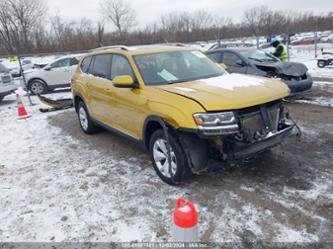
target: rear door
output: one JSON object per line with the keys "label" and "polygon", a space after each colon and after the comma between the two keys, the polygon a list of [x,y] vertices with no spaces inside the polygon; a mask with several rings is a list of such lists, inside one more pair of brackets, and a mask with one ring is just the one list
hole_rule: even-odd
{"label": "rear door", "polygon": [[241,73],[245,74],[247,71],[247,65],[240,56],[232,52],[225,51],[222,55],[222,61],[228,68],[228,72],[233,73]]}
{"label": "rear door", "polygon": [[112,125],[112,120],[108,115],[114,103],[111,90],[112,86],[110,79],[110,75],[111,63],[112,55],[108,54],[101,54],[93,57],[87,77],[87,86],[89,93],[89,97],[88,106],[90,114],[96,119],[102,122],[107,124]]}

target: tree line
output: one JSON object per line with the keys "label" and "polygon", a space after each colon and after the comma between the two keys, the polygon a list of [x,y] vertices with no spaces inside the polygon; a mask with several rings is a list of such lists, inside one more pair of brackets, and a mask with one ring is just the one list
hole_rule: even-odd
{"label": "tree line", "polygon": [[[244,11],[242,21],[236,22],[221,15],[214,15],[204,10],[189,12],[173,12],[161,14],[154,23],[142,27],[138,24],[135,11],[126,0],[100,0],[100,8],[101,20],[96,23],[84,16],[80,21],[69,21],[58,15],[50,15],[44,0],[1,0],[0,5],[0,54],[63,52],[86,50],[101,46],[120,44],[131,45],[171,42],[180,42],[187,43],[197,41],[203,41],[252,36],[269,36],[287,33],[291,34],[303,32],[333,30],[333,11],[317,15],[311,12],[279,11],[273,10],[265,6],[258,6]],[[110,32],[105,32],[105,26],[111,24],[114,29]]]}

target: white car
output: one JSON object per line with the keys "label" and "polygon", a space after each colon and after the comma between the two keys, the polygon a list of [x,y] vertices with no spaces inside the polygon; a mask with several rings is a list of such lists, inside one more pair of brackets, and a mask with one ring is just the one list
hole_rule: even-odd
{"label": "white car", "polygon": [[65,56],[67,57],[62,57],[48,64],[42,68],[38,69],[34,69],[25,71],[24,73],[27,84],[27,88],[34,94],[43,94],[53,90],[57,88],[69,87],[71,79],[74,74],[78,64],[79,60],[79,56]]}
{"label": "white car", "polygon": [[333,43],[333,34],[330,35],[322,38],[321,37],[321,42],[329,43]]}
{"label": "white car", "polygon": [[[31,69],[35,68],[34,67],[34,64],[28,59],[22,59],[21,62],[22,66],[22,70],[25,71]],[[17,77],[21,76],[21,71],[19,65],[19,63],[16,64],[18,64],[17,67],[15,67],[11,69],[10,68],[10,73],[11,73],[13,77]]]}
{"label": "white car", "polygon": [[10,94],[14,92],[17,88],[13,81],[12,82],[12,77],[10,73],[9,74],[9,70],[0,63],[0,102],[2,101],[5,96]]}

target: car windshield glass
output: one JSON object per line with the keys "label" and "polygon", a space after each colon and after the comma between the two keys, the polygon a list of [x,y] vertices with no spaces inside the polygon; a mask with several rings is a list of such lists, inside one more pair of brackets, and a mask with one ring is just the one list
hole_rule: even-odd
{"label": "car windshield glass", "polygon": [[134,56],[136,64],[139,69],[144,81],[146,85],[160,85],[184,82],[194,80],[214,77],[222,75],[224,72],[221,68],[202,53],[198,51],[173,51],[171,52],[166,52],[151,54]]}
{"label": "car windshield glass", "polygon": [[245,51],[240,51],[238,52],[247,58],[253,61],[259,62],[263,62],[268,61],[275,62],[280,61],[275,57],[265,52],[260,50],[243,50]]}

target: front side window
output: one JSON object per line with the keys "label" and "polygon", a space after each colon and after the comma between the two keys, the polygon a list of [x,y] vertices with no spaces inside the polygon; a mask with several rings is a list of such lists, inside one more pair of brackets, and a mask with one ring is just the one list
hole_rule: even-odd
{"label": "front side window", "polygon": [[146,85],[159,85],[177,83],[200,79],[204,79],[219,76],[223,74],[223,70],[215,63],[202,53],[198,51],[174,51],[170,52],[166,52],[151,54],[133,56]]}
{"label": "front side window", "polygon": [[108,79],[110,66],[111,64],[111,55],[96,55],[95,58],[92,71],[92,74],[97,77]]}
{"label": "front side window", "polygon": [[58,68],[65,67],[69,67],[71,63],[71,59],[69,58],[65,58],[67,59],[62,59],[55,62],[50,65],[51,68]]}
{"label": "front side window", "polygon": [[228,66],[237,66],[239,67],[241,62],[242,62],[241,58],[235,54],[233,53],[225,52],[223,56],[223,63],[227,65]]}
{"label": "front side window", "polygon": [[207,55],[209,56],[209,57],[215,61],[219,63],[220,63],[221,59],[221,52],[215,52]]}
{"label": "front side window", "polygon": [[132,77],[134,80],[134,75],[131,67],[127,59],[123,56],[117,55],[113,55],[112,61],[111,74],[111,79],[113,79],[117,76],[124,75],[128,75]]}

